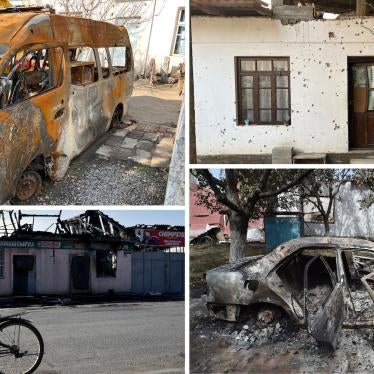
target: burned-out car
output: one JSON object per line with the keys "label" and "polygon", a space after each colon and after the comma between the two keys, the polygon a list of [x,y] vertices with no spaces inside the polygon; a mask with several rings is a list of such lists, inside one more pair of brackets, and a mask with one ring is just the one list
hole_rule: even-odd
{"label": "burned-out car", "polygon": [[207,300],[208,309],[218,318],[235,322],[240,316],[241,311],[250,305],[273,305],[284,310],[295,323],[306,327],[311,335],[318,341],[336,348],[342,328],[362,328],[374,326],[374,242],[360,239],[327,237],[308,237],[289,241],[279,246],[267,255],[244,258],[236,262],[207,271],[206,280],[208,289]]}
{"label": "burned-out car", "polygon": [[65,175],[71,160],[80,154],[99,137],[121,120],[126,112],[133,85],[133,65],[132,50],[128,34],[125,28],[104,22],[60,15],[41,8],[24,9],[0,9],[0,203],[8,201],[15,196],[22,200],[26,200],[39,191],[42,185],[42,176],[48,176],[54,181],[60,181]]}

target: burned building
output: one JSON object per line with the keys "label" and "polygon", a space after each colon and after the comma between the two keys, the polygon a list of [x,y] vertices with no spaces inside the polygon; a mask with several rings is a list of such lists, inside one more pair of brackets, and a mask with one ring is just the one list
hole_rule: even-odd
{"label": "burned building", "polygon": [[64,231],[73,234],[77,234],[90,233],[101,236],[126,238],[126,228],[118,222],[112,218],[104,214],[103,212],[95,210],[87,210],[86,212],[78,216],[63,220],[64,221],[59,220],[58,230],[64,232]]}
{"label": "burned building", "polygon": [[[23,225],[18,216],[13,218],[12,223],[7,224],[7,234],[0,238],[0,296],[73,295],[92,295],[115,294],[120,295],[143,294],[161,294],[184,295],[184,251],[169,251],[173,243],[163,242],[162,248],[150,250],[151,244],[141,245],[140,240],[126,239],[126,227],[99,211],[87,211],[82,215],[65,220],[57,218],[55,232],[35,231],[32,225]],[[14,231],[8,226],[14,226]],[[21,213],[21,217],[28,216]]]}

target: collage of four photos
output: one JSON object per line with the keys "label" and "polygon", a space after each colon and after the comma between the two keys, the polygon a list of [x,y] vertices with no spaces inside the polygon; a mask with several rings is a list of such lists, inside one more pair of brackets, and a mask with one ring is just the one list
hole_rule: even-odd
{"label": "collage of four photos", "polygon": [[65,0],[0,0],[0,374],[245,373],[372,373],[374,361],[374,1],[366,0]]}

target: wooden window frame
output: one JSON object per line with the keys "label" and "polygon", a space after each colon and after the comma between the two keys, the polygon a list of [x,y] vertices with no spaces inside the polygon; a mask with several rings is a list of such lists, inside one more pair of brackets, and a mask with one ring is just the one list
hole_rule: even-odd
{"label": "wooden window frame", "polygon": [[[272,126],[276,125],[279,126],[289,126],[291,123],[291,90],[290,67],[290,57],[279,57],[275,56],[267,57],[256,56],[252,57],[244,56],[237,56],[235,59],[235,73],[236,109],[236,121],[238,126],[244,126],[241,120],[242,112],[242,99],[241,92],[243,88],[241,86],[241,76],[253,76],[253,99],[254,121],[250,126],[257,126],[261,125]],[[260,122],[259,92],[259,76],[271,76],[271,85],[270,89],[272,94],[271,99],[271,115],[272,119],[271,122]],[[276,95],[276,76],[288,76],[288,108],[277,108]],[[272,70],[270,71],[257,71],[257,61],[268,61],[271,60]],[[288,110],[290,119],[285,124],[285,121],[276,121],[277,110]],[[241,71],[241,61],[254,61],[255,65],[255,71]],[[274,70],[274,61],[288,61],[288,71],[278,71]]]}
{"label": "wooden window frame", "polygon": [[186,11],[185,7],[179,7],[177,11],[177,17],[174,32],[173,42],[172,46],[171,55],[174,56],[182,56],[185,54],[183,53],[176,53],[177,44],[179,35],[183,35],[178,33],[179,29],[179,27],[184,27],[184,32],[186,32],[186,21],[181,21],[181,17],[183,12],[184,12],[184,19],[186,19]]}

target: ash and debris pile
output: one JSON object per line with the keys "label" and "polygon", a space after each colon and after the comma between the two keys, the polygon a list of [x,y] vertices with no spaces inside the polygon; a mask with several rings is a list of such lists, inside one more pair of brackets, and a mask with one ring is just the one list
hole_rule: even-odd
{"label": "ash and debris pile", "polygon": [[278,342],[296,339],[299,332],[299,329],[288,317],[277,310],[260,310],[257,315],[254,313],[250,314],[243,322],[235,324],[232,328],[228,328],[223,331],[222,335],[232,339],[236,349],[249,349],[253,347],[259,347],[267,345],[271,345]]}
{"label": "ash and debris pile", "polygon": [[269,311],[265,309],[258,312],[248,313],[245,319],[240,322],[234,323],[216,319],[210,316],[206,316],[200,311],[195,312],[191,317],[191,327],[201,339],[214,339],[218,337],[228,340],[234,345],[234,349],[249,349],[252,347],[258,347],[294,338],[298,335],[299,329],[288,317],[277,310]]}
{"label": "ash and debris pile", "polygon": [[[257,357],[261,351],[270,359],[276,362],[287,359],[299,368],[296,372],[343,372],[362,373],[371,372],[374,365],[374,329],[367,328],[355,329],[343,329],[337,349],[334,351],[320,344],[308,333],[307,329],[298,326],[282,311],[274,309],[265,308],[249,308],[239,322],[234,323],[217,319],[209,315],[207,310],[199,310],[191,313],[191,332],[192,340],[208,354],[210,347],[223,347],[237,357],[238,362],[244,357]],[[352,299],[358,316],[362,316],[370,311],[373,317],[373,304],[366,291],[361,288],[351,292]],[[311,314],[318,310],[331,289],[327,286],[311,287],[308,302]],[[199,369],[208,364],[200,357],[201,363]]]}

